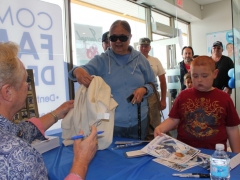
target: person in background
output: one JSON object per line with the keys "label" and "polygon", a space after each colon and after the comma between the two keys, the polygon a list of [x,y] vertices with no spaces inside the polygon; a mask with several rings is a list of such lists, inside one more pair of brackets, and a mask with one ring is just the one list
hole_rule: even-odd
{"label": "person in background", "polygon": [[226,46],[226,49],[228,53],[228,57],[232,59],[232,61],[234,57],[233,56],[233,44],[232,43],[228,43]]}
{"label": "person in background", "polygon": [[[28,91],[28,74],[23,64],[17,56],[19,49],[18,45],[12,42],[8,42],[4,43],[0,43],[0,120],[0,157],[1,161],[0,172],[0,179],[48,179],[47,171],[40,153],[30,145],[35,139],[46,140],[44,133],[46,130],[60,119],[64,117],[73,106],[74,101],[72,100],[65,102],[53,111],[39,118],[32,118],[27,121],[22,121],[17,124],[13,124],[13,119],[16,113],[24,107]],[[97,136],[96,127],[92,127],[92,132],[89,137],[84,140],[76,140],[74,143],[74,157],[71,171],[65,179],[69,180],[74,178],[77,179],[85,178],[88,166],[97,149],[96,142],[97,144]]]}
{"label": "person in background", "polygon": [[234,68],[234,66],[233,62],[229,57],[222,55],[223,49],[223,47],[222,42],[218,41],[217,41],[213,43],[212,50],[212,54],[211,58],[215,61],[216,68],[218,69],[218,74],[216,78],[214,79],[213,83],[213,87],[215,87],[229,94],[233,93],[232,92],[232,89],[228,86],[228,82],[230,78],[228,75],[228,71],[233,68]]}
{"label": "person in background", "polygon": [[188,71],[188,73],[184,75],[184,83],[186,87],[186,89],[192,88],[192,82],[191,75]]}
{"label": "person in background", "polygon": [[[133,49],[133,47],[129,45],[132,36],[131,32],[131,28],[128,22],[123,20],[116,20],[111,26],[109,32],[110,48],[107,49],[106,52],[96,56],[85,65],[73,68],[69,73],[69,78],[74,81],[77,81],[86,87],[88,87],[92,79],[92,75],[100,76],[110,87],[114,100],[118,103],[118,107],[116,108],[114,120],[114,136],[138,139],[139,138],[138,131],[138,111],[137,104],[141,104],[141,138],[145,139],[147,132],[147,125],[148,121],[147,114],[148,114],[147,97],[153,93],[152,87],[148,82],[153,82],[157,86],[154,73],[149,63],[141,53]],[[133,94],[133,97],[130,104],[126,99]]]}
{"label": "person in background", "polygon": [[151,42],[149,38],[140,38],[139,43],[140,46],[139,47],[140,52],[146,57],[150,64],[156,77],[160,78],[159,79],[161,92],[161,97],[160,102],[161,110],[164,110],[166,107],[166,92],[167,88],[165,75],[166,73],[162,66],[162,65],[159,59],[151,56],[147,54],[150,52],[151,48],[150,44]]}
{"label": "person in background", "polygon": [[192,57],[193,60],[199,56],[200,55],[193,55],[193,59]]}
{"label": "person in background", "polygon": [[184,75],[190,71],[190,65],[193,59],[194,53],[193,48],[190,46],[185,46],[184,48],[183,46],[182,52],[183,62],[182,60],[179,64],[180,70],[180,77],[181,87],[183,91],[186,88],[184,84]]}
{"label": "person in background", "polygon": [[[190,65],[193,59],[194,53],[193,48],[190,46],[186,46],[182,48],[182,53],[183,61],[182,61],[179,63],[180,75],[179,77],[181,86],[181,90],[183,90],[187,87],[184,84],[184,75],[190,71]],[[172,89],[170,90],[171,96],[174,100],[175,99],[177,94],[177,90],[176,89]],[[177,82],[176,75],[172,81]]]}
{"label": "person in background", "polygon": [[102,36],[102,45],[104,52],[106,51],[109,46],[110,48],[109,35],[109,31],[105,32]]}
{"label": "person in background", "polygon": [[198,56],[191,64],[191,75],[193,83],[193,88],[187,89],[181,92],[176,99],[172,108],[169,114],[169,118],[155,128],[154,136],[161,135],[161,133],[165,133],[174,128],[178,125],[178,134],[177,139],[193,147],[200,148],[215,149],[216,144],[220,143],[225,145],[225,151],[227,148],[227,138],[229,141],[231,150],[236,153],[240,153],[240,136],[238,126],[240,124],[240,120],[230,96],[218,89],[212,86],[214,80],[217,76],[219,70],[215,68],[215,63],[209,56]]}

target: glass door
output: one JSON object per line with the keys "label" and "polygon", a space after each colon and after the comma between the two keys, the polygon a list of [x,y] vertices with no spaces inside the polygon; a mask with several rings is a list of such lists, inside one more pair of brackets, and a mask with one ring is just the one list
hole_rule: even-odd
{"label": "glass door", "polygon": [[[180,90],[180,82],[178,81],[174,81],[174,78],[178,76],[180,72],[178,67],[176,65],[175,50],[175,46],[178,45],[178,39],[176,38],[171,38],[164,36],[153,34],[153,40],[151,43],[151,50],[149,54],[150,55],[155,57],[159,59],[166,73],[165,76],[167,84],[167,96],[166,100],[167,106],[165,110],[163,110],[163,120],[167,118],[171,107],[172,106],[171,89],[175,89],[178,93]],[[159,87],[160,87],[160,85],[159,79],[157,79]],[[160,88],[158,89],[160,92]]]}

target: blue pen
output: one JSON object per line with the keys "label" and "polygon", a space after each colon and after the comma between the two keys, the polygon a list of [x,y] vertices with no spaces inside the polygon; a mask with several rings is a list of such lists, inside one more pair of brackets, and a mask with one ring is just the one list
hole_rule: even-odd
{"label": "blue pen", "polygon": [[[71,140],[82,139],[86,136],[82,135],[75,135],[77,136],[73,136],[70,138]],[[101,134],[105,131],[98,131],[97,134]]]}

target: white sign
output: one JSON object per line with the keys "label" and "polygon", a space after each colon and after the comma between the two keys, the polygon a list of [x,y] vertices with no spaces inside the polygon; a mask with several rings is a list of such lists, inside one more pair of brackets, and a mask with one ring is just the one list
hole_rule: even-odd
{"label": "white sign", "polygon": [[75,43],[76,47],[76,55],[77,61],[75,64],[79,66],[79,65],[83,65],[85,64],[95,56],[101,54],[102,51],[103,53],[102,42],[102,27],[91,26],[87,25],[78,24],[74,24]]}
{"label": "white sign", "polygon": [[[38,107],[40,116],[41,116],[57,108],[61,104],[66,101],[67,94],[66,91],[66,83],[67,73],[64,69],[63,42],[62,21],[62,9],[57,5],[36,0],[0,0],[0,41],[6,42],[7,41],[13,41],[20,45],[21,50],[19,54],[19,57],[22,61],[27,69],[33,69]],[[50,128],[53,129],[60,126],[60,122]]]}

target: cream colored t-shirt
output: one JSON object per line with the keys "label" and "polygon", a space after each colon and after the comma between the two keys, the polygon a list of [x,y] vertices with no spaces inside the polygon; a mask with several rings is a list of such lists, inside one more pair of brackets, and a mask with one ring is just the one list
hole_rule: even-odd
{"label": "cream colored t-shirt", "polygon": [[148,55],[147,61],[148,60],[154,72],[155,76],[160,76],[166,73],[159,59]]}

